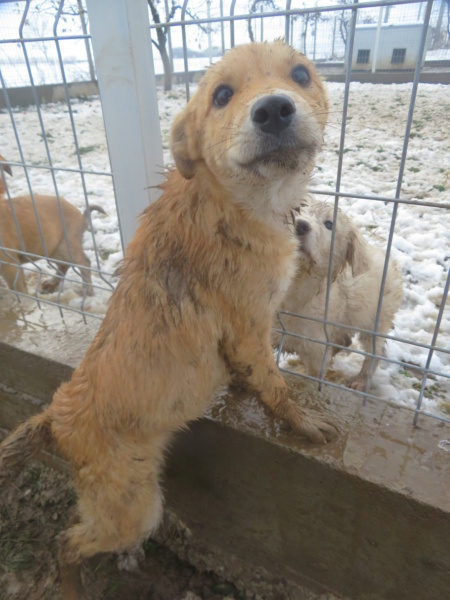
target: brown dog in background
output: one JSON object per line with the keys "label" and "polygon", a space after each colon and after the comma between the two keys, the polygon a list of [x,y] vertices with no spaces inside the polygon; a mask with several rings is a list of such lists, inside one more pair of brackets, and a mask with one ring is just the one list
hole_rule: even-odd
{"label": "brown dog in background", "polygon": [[[89,226],[89,211],[96,211],[106,214],[102,207],[93,204],[82,213],[64,198],[58,198],[54,196],[40,195],[13,197],[10,201],[4,197],[5,189],[3,178],[0,173],[0,245],[9,250],[0,252],[0,273],[10,288],[22,293],[27,293],[27,287],[21,264],[37,260],[39,256],[55,261],[57,274],[44,282],[41,287],[42,292],[53,292],[58,287],[71,265],[80,265],[80,273],[83,280],[87,295],[93,295],[93,290],[89,259],[84,252],[82,245],[83,233]],[[12,175],[9,165],[3,164],[2,169]]]}
{"label": "brown dog in background", "polygon": [[[299,243],[297,257],[298,269],[290,288],[281,305],[281,310],[300,314],[303,318],[282,314],[281,319],[286,331],[303,335],[307,339],[286,335],[283,341],[283,349],[288,352],[296,352],[306,369],[306,373],[315,377],[320,376],[326,345],[326,337],[323,323],[315,319],[324,319],[332,230],[336,228],[333,253],[333,271],[331,281],[327,319],[342,326],[327,326],[330,343],[348,347],[356,331],[351,327],[367,330],[360,333],[360,341],[366,353],[372,353],[374,349],[373,335],[367,332],[374,330],[386,252],[382,248],[369,245],[350,218],[339,209],[334,223],[334,205],[313,201],[301,208],[300,213],[293,214],[294,224]],[[377,331],[383,336],[391,329],[394,317],[401,304],[403,290],[401,274],[391,259],[388,268]],[[378,360],[366,355],[359,373],[345,383],[353,389],[364,392],[378,364]],[[328,371],[333,356],[340,350],[332,346],[327,355],[324,374]],[[384,337],[376,337],[375,350],[379,355],[385,343]],[[280,342],[282,334],[276,333],[276,341]]]}
{"label": "brown dog in background", "polygon": [[290,399],[287,386],[277,367],[270,343],[271,320],[295,272],[296,240],[286,218],[307,185],[327,120],[328,102],[321,80],[305,57],[281,42],[270,44],[250,44],[233,49],[207,71],[194,97],[173,123],[171,145],[177,168],[162,186],[163,195],[144,212],[137,233],[127,250],[119,282],[97,335],[71,380],[58,389],[49,408],[20,426],[0,447],[0,479],[53,440],[73,467],[77,499],[77,521],[61,537],[59,555],[64,598],[72,600],[84,597],[79,575],[80,561],[97,553],[132,548],[155,530],[161,518],[162,500],[159,479],[165,450],[174,432],[204,413],[218,389],[227,384],[234,373],[257,392],[262,403],[278,418],[287,422],[295,432],[322,443],[335,437],[336,429],[318,414],[308,413]]}

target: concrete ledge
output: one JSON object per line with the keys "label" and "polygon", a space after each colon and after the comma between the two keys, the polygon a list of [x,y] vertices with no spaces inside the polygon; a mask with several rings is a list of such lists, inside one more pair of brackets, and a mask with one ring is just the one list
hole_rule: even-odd
{"label": "concrete ledge", "polygon": [[[356,600],[442,600],[448,596],[450,582],[450,455],[437,447],[440,440],[450,438],[450,426],[424,418],[413,429],[411,413],[372,401],[364,407],[349,394],[333,391],[318,393],[314,386],[300,384],[297,378],[289,382],[294,397],[311,408],[325,409],[338,419],[342,432],[338,441],[325,447],[314,447],[300,440],[265,414],[256,399],[239,388],[215,400],[207,417],[192,424],[189,430],[178,435],[169,453],[165,481],[167,503],[203,548],[214,548],[255,570],[262,568],[274,575],[302,585],[306,582],[338,592]],[[98,320],[86,326],[70,313],[62,322],[56,309],[37,310],[34,303],[2,311],[0,299],[0,427],[10,428],[40,407],[77,364],[98,327]]]}

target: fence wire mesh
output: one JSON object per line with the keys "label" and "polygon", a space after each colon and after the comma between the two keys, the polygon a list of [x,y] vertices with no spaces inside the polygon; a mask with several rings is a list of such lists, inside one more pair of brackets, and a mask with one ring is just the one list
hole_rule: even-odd
{"label": "fence wire mesh", "polygon": [[[329,128],[332,148],[320,156],[310,192],[333,206],[333,223],[341,210],[350,216],[369,242],[384,249],[384,263],[375,302],[374,328],[346,325],[345,329],[357,337],[370,336],[371,348],[335,342],[332,331],[343,324],[329,317],[337,227],[332,230],[324,309],[320,318],[287,309],[279,312],[277,360],[283,371],[343,389],[343,383],[327,376],[328,360],[334,354],[336,369],[353,375],[367,356],[374,385],[353,391],[360,397],[400,405],[414,413],[414,423],[420,414],[449,422],[450,358],[447,302],[450,278],[448,274],[449,174],[445,143],[434,145],[425,132],[437,118],[443,139],[448,139],[448,105],[441,85],[421,92],[420,77],[424,67],[439,60],[439,68],[450,68],[445,2],[408,0],[310,5],[293,0],[285,2],[224,0],[220,2],[185,0],[182,5],[149,2],[155,65],[165,164],[171,162],[167,140],[171,120],[196,88],[197,74],[219,59],[227,49],[250,40],[269,41],[283,37],[310,58],[324,74],[341,72],[343,84],[329,84],[331,101]],[[0,287],[2,296],[33,297],[40,307],[43,302],[101,319],[115,282],[113,274],[123,254],[100,98],[95,92],[95,74],[88,15],[83,1],[31,0],[0,4],[0,60],[2,156],[0,186],[3,221],[0,225],[0,271],[10,290]],[[395,327],[386,332],[380,326],[389,268],[393,258],[400,265],[405,291],[403,303],[395,319]],[[300,370],[295,358],[283,352],[287,338],[323,346],[320,372],[315,375]],[[355,71],[387,72],[413,69],[413,83],[387,86],[351,83]],[[315,339],[301,333],[306,321],[319,323],[321,333]],[[31,103],[25,108],[17,99],[16,88],[26,88]],[[49,244],[49,224],[59,228],[58,244]],[[80,82],[92,84],[82,96],[71,86]],[[427,250],[417,246],[442,235],[439,252],[434,241]],[[290,317],[299,321],[294,332],[284,325]],[[37,236],[33,247],[28,240],[30,226]],[[52,96],[42,89],[52,85]],[[395,45],[388,36],[394,31]]]}

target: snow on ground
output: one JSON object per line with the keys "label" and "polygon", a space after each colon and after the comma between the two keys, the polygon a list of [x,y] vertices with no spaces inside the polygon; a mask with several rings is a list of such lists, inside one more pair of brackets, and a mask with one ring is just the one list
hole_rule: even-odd
{"label": "snow on ground", "polygon": [[[391,254],[399,265],[404,277],[404,302],[395,319],[395,335],[414,342],[430,344],[446,280],[450,251],[450,213],[443,205],[450,202],[450,98],[447,86],[421,84],[418,91],[401,194],[402,198],[432,202],[442,206],[399,205]],[[343,192],[390,197],[395,195],[412,84],[382,85],[352,83],[349,101],[341,188]],[[83,169],[106,174],[84,176],[89,203],[103,206],[109,215],[92,214],[93,232],[85,232],[84,246],[93,266],[108,274],[103,280],[95,274],[93,280],[98,287],[94,297],[86,300],[83,308],[93,313],[104,314],[110,293],[108,282],[122,255],[107,148],[99,98],[73,101],[73,113]],[[420,376],[413,366],[425,366],[428,354],[426,350],[409,344],[389,341],[386,348],[387,357],[411,364],[410,369],[383,362],[373,378],[371,393],[408,406],[414,406],[420,391]],[[342,84],[328,84],[330,99],[330,116],[324,148],[318,159],[312,189],[332,190],[336,180],[344,88]],[[42,117],[54,168],[79,168],[67,104],[60,103],[42,106]],[[393,207],[391,203],[350,198],[340,200],[340,207],[351,216],[372,243],[379,244],[388,239]],[[35,165],[48,165],[43,136],[36,109],[14,109],[14,118],[26,162]],[[169,140],[170,123],[185,103],[184,86],[179,86],[166,93],[158,91],[165,164],[170,163]],[[428,380],[423,407],[435,414],[444,414],[450,404],[443,401],[450,390],[449,378],[431,375]],[[59,193],[82,210],[86,207],[80,174],[55,170],[55,176]],[[21,162],[9,114],[3,111],[0,115],[1,154],[13,162]],[[28,169],[33,193],[55,193],[51,175],[47,169]],[[66,281],[59,298],[61,303],[80,308],[82,285]],[[357,373],[362,358],[350,353],[339,353],[334,366],[348,375]],[[29,193],[23,169],[15,166],[13,178],[8,178],[11,195]],[[431,364],[432,370],[450,376],[450,355],[435,351]],[[450,321],[448,310],[443,318],[437,343],[439,347],[450,349]],[[30,290],[38,279],[33,273],[27,277]],[[58,293],[44,297],[57,302]],[[94,238],[99,253],[97,259],[94,250]]]}

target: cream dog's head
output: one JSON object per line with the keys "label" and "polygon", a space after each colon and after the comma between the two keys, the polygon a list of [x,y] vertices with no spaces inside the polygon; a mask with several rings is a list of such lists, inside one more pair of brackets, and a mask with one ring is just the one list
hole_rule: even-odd
{"label": "cream dog's head", "polygon": [[254,43],[237,47],[228,52],[221,61],[210,68],[202,79],[197,92],[176,120],[172,128],[171,149],[176,164],[183,177],[191,179],[203,163],[215,178],[225,186],[240,185],[246,188],[267,186],[285,180],[296,173],[307,183],[314,164],[315,155],[321,145],[328,112],[328,101],[321,79],[307,58],[279,40],[274,43]]}
{"label": "cream dog's head", "polygon": [[299,212],[293,212],[292,216],[297,237],[299,241],[298,250],[298,261],[300,272],[305,271],[319,278],[325,278],[328,274],[332,232],[335,228],[335,235],[333,251],[333,281],[342,271],[347,264],[351,267],[353,276],[361,275],[369,269],[370,261],[366,248],[366,244],[360,233],[347,216],[338,209],[336,221],[334,218],[334,206],[323,202],[314,202],[301,208]]}

